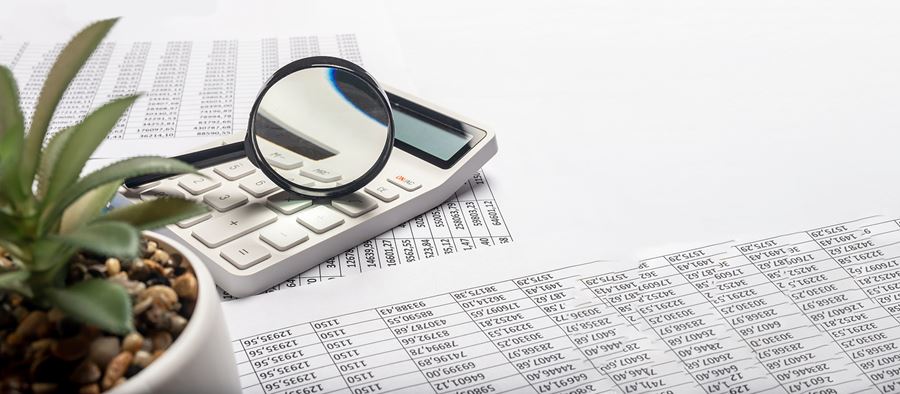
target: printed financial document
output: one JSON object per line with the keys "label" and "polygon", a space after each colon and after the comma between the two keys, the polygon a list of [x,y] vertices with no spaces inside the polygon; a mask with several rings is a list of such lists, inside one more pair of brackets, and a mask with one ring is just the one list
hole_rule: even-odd
{"label": "printed financial document", "polygon": [[729,241],[647,258],[633,264],[594,261],[563,251],[543,251],[526,247],[490,249],[435,265],[415,265],[303,289],[292,289],[224,304],[244,391],[253,393],[376,392],[492,393],[497,392],[581,393],[705,392],[710,393],[889,393],[900,388],[900,221],[884,217],[872,217],[746,241]]}
{"label": "printed financial document", "polygon": [[[122,117],[105,141],[94,154],[94,159],[116,159],[148,154],[172,156],[245,130],[252,103],[263,84],[278,68],[296,59],[319,55],[340,57],[365,66],[362,52],[355,34],[343,34],[298,36],[252,40],[166,41],[103,41],[67,90],[51,123],[48,138],[58,131],[83,119],[90,111],[115,98],[140,92],[144,94]],[[23,110],[29,120],[49,70],[65,43],[61,42],[44,43],[0,40],[0,63],[12,69],[18,82]]]}

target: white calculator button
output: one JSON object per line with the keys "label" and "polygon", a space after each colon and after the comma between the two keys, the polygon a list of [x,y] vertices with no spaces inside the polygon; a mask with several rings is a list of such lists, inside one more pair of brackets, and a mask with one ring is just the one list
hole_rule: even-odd
{"label": "white calculator button", "polygon": [[248,160],[239,160],[237,161],[228,163],[215,167],[214,171],[228,180],[233,181],[254,173],[256,169]]}
{"label": "white calculator button", "polygon": [[260,198],[278,189],[278,187],[264,175],[256,175],[244,179],[239,183],[240,188],[246,191],[255,197]]}
{"label": "white calculator button", "polygon": [[161,197],[171,197],[184,198],[185,194],[180,190],[173,186],[166,185],[162,185],[146,191],[141,194],[141,199],[144,201],[149,201],[154,200]]}
{"label": "white calculator button", "polygon": [[270,253],[261,245],[251,240],[245,240],[240,242],[230,245],[222,250],[220,254],[223,258],[232,263],[237,269],[245,269],[250,267],[271,257]]}
{"label": "white calculator button", "polygon": [[303,162],[301,157],[290,152],[284,151],[279,149],[278,151],[271,151],[265,154],[266,161],[275,167],[286,170],[290,170],[298,168],[302,166]]}
{"label": "white calculator button", "polygon": [[377,202],[373,199],[361,193],[358,192],[336,198],[331,201],[331,206],[351,217],[358,217],[374,209],[378,206]]}
{"label": "white calculator button", "polygon": [[276,210],[286,215],[293,214],[312,205],[312,201],[299,196],[294,195],[286,191],[283,191],[267,197],[267,205]]}
{"label": "white calculator button", "polygon": [[176,223],[179,227],[183,228],[187,228],[202,222],[211,218],[212,214],[208,212],[203,214],[190,218],[182,220]]}
{"label": "white calculator button", "polygon": [[251,204],[246,206],[204,222],[194,227],[192,235],[210,248],[215,248],[246,234],[269,224],[277,220],[277,214],[268,209],[264,206],[259,204]]}
{"label": "white calculator button", "polygon": [[248,202],[248,197],[235,188],[231,187],[225,187],[204,195],[204,202],[221,212],[225,212],[242,205]]}
{"label": "white calculator button", "polygon": [[260,232],[260,239],[261,239],[279,251],[285,251],[309,239],[308,232],[304,228],[292,220],[285,219],[279,221],[273,225],[267,227]]}
{"label": "white calculator button", "polygon": [[295,184],[300,186],[311,187],[315,186],[316,182],[312,179],[307,178],[298,174],[290,175],[286,177],[289,181]]}
{"label": "white calculator button", "polygon": [[179,179],[178,185],[190,192],[191,194],[198,195],[219,187],[221,184],[219,181],[196,174],[187,174]]}
{"label": "white calculator button", "polygon": [[398,175],[387,179],[392,183],[398,186],[407,191],[414,191],[420,188],[421,184],[409,178],[402,175]]}
{"label": "white calculator button", "polygon": [[297,221],[314,232],[320,234],[330,230],[344,223],[344,219],[340,217],[338,213],[324,205],[318,205],[310,209],[305,210],[297,216]]}
{"label": "white calculator button", "polygon": [[380,184],[368,186],[363,190],[372,195],[385,202],[390,202],[395,200],[399,198],[399,194],[391,187],[386,185]]}
{"label": "white calculator button", "polygon": [[310,167],[304,167],[300,169],[300,174],[304,176],[308,177],[321,182],[334,182],[341,179],[341,175],[337,174],[330,170],[320,167],[312,166]]}

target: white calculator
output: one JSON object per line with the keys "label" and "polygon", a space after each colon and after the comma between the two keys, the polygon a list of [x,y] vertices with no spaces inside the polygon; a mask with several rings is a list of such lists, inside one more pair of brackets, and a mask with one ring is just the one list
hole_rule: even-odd
{"label": "white calculator", "polygon": [[[206,177],[188,174],[124,188],[114,205],[166,196],[182,197],[205,203],[212,208],[209,213],[168,226],[160,231],[182,242],[204,259],[218,286],[238,297],[253,295],[311,268],[444,202],[498,151],[494,133],[408,94],[387,89],[394,123],[394,147],[386,164],[377,177],[355,193],[336,198],[314,199],[293,196],[273,183],[242,155],[222,156],[214,160],[195,164]],[[317,182],[336,182],[340,174],[317,174],[315,160],[297,156],[278,166],[295,169],[298,175]],[[215,144],[222,147],[243,140],[244,135],[236,135]]]}

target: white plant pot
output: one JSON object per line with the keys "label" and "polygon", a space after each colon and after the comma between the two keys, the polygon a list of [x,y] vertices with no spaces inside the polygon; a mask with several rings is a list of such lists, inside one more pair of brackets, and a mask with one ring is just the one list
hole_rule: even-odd
{"label": "white plant pot", "polygon": [[153,232],[144,232],[143,235],[158,242],[159,247],[170,252],[177,252],[191,263],[198,282],[198,297],[195,309],[184,330],[163,355],[149,366],[111,391],[116,394],[123,393],[238,393],[241,389],[230,337],[224,319],[218,295],[211,275],[200,259],[191,251],[169,238]]}

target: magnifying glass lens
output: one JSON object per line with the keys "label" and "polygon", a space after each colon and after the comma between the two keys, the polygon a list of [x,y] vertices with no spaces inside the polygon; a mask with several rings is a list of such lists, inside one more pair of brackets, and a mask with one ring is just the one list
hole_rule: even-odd
{"label": "magnifying glass lens", "polygon": [[364,186],[383,167],[393,143],[393,131],[389,107],[383,92],[366,74],[342,67],[316,65],[309,67],[299,68],[274,80],[257,100],[247,140],[255,151],[255,163],[276,183],[289,190],[308,197],[332,197],[350,193]]}

